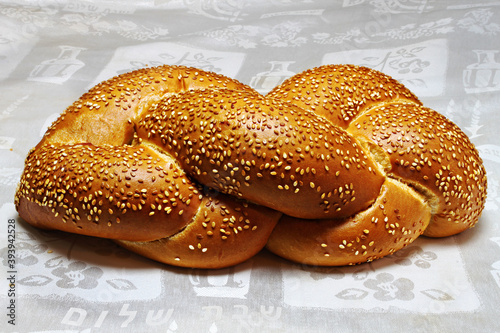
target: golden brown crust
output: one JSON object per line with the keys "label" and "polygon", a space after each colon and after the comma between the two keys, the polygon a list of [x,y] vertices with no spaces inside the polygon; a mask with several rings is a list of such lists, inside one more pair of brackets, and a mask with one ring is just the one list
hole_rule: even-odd
{"label": "golden brown crust", "polygon": [[[198,185],[192,182],[173,160],[165,158],[146,146],[96,146],[89,144],[75,145],[44,145],[28,157],[18,193],[20,215],[30,214],[29,222],[39,227],[113,239],[125,238],[132,241],[145,241],[158,239],[176,233],[187,225],[195,216],[201,201]],[[144,218],[145,223],[136,223]]]}
{"label": "golden brown crust", "polygon": [[340,127],[346,128],[356,116],[369,108],[395,100],[405,100],[420,104],[418,98],[404,86],[389,76],[369,68],[351,65],[327,65],[309,69],[290,78],[269,92],[266,97],[288,101],[302,108],[313,111],[317,114],[323,116]]}
{"label": "golden brown crust", "polygon": [[375,203],[368,209],[347,219],[338,220],[311,220],[297,219],[285,216],[281,219],[271,235],[266,247],[272,252],[290,260],[305,264],[322,266],[351,265],[372,261],[393,253],[411,243],[425,231],[430,219],[430,207],[420,195],[407,186],[397,181],[387,178]]}
{"label": "golden brown crust", "polygon": [[424,234],[428,236],[440,237],[453,235],[475,226],[484,207],[487,183],[485,170],[477,150],[464,133],[452,122],[437,112],[422,106],[419,100],[405,87],[388,76],[370,69],[351,65],[327,65],[297,74],[270,92],[268,96],[285,100],[292,101],[303,108],[313,110],[341,126],[372,154],[388,176],[410,185],[426,197],[432,209],[432,221]]}
{"label": "golden brown crust", "polygon": [[349,65],[328,65],[306,71],[291,78],[264,97],[242,83],[219,75],[181,66],[164,66],[143,69],[115,77],[96,86],[69,107],[49,129],[42,140],[28,155],[15,200],[16,207],[21,217],[34,226],[114,239],[124,247],[155,260],[183,267],[218,268],[234,265],[251,257],[266,245],[272,252],[291,260],[312,265],[346,265],[370,261],[392,253],[412,242],[421,234],[438,237],[455,234],[475,225],[483,209],[486,195],[486,174],[477,150],[458,127],[436,112],[427,108],[405,87],[386,75],[366,68]]}
{"label": "golden brown crust", "polygon": [[[164,96],[191,90],[222,88],[253,91],[247,86],[239,82],[217,74],[180,66],[159,66],[124,74],[97,85],[69,107],[50,127],[41,141],[29,154],[15,199],[15,203],[20,216],[34,226],[112,239],[122,239],[130,243],[145,244],[172,237],[178,241],[172,242],[170,253],[182,252],[180,244],[191,236],[181,232],[188,230],[196,231],[195,225],[200,213],[207,209],[200,204],[208,200],[203,186],[192,181],[179,166],[177,161],[154,146],[134,141],[136,121]],[[260,219],[254,224],[261,227],[256,239],[248,242],[248,237],[241,237],[246,246],[234,241],[224,242],[233,246],[229,253],[239,253],[237,247],[254,254],[264,247],[268,235],[282,213],[259,207],[261,213],[256,213],[256,208],[250,209],[254,217]],[[235,255],[211,256],[182,261],[194,267],[220,267],[235,264],[244,260],[245,254]],[[240,208],[247,203],[226,197],[226,208],[232,211]],[[142,247],[137,245],[138,252],[143,251]],[[220,236],[215,243],[222,241]]]}
{"label": "golden brown crust", "polygon": [[411,185],[428,197],[433,209],[433,217],[431,223],[425,232],[427,236],[441,237],[456,234],[474,226],[477,222],[483,208],[486,194],[486,173],[479,154],[467,137],[458,127],[442,115],[431,109],[406,103],[393,103],[367,111],[350,124],[348,131],[356,136],[362,136],[384,149],[391,164],[389,175]]}
{"label": "golden brown crust", "polygon": [[159,100],[165,95],[191,90],[210,88],[227,88],[237,90],[253,90],[247,86],[237,81],[218,74],[181,66],[161,66],[157,67],[144,68],[108,79],[92,88],[70,106],[64,112],[47,131],[44,137],[37,147],[50,143],[65,143],[69,144],[86,142],[96,145],[106,144],[111,145],[121,145],[130,143],[133,137],[134,129],[133,120],[140,116],[141,111],[145,111],[143,105]]}
{"label": "golden brown crust", "polygon": [[137,130],[138,136],[176,157],[184,170],[201,183],[229,194],[275,209],[292,216],[304,218],[325,218],[346,217],[366,208],[375,200],[384,178],[375,163],[348,133],[333,125],[324,118],[297,107],[251,93],[225,90],[194,91],[176,95],[163,100],[140,121]]}
{"label": "golden brown crust", "polygon": [[177,266],[203,268],[220,268],[235,265],[251,258],[264,247],[281,214],[281,213],[218,193],[214,194],[204,197],[197,215],[189,225],[180,232],[170,237],[151,242],[139,242],[117,241],[117,243],[130,250],[157,261]]}

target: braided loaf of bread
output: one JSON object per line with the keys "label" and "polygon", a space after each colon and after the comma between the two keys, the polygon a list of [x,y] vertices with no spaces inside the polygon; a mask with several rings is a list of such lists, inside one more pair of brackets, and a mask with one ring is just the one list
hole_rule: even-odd
{"label": "braided loaf of bread", "polygon": [[113,239],[122,246],[152,259],[177,266],[207,268],[218,268],[234,265],[250,258],[265,246],[275,254],[296,262],[317,265],[344,265],[361,263],[388,255],[412,242],[421,234],[436,237],[453,235],[475,225],[483,209],[486,195],[486,173],[476,149],[463,132],[444,116],[422,105],[418,99],[400,83],[377,71],[350,65],[331,65],[308,70],[289,79],[264,96],[238,81],[194,68],[167,66],[142,69],[115,77],[94,87],[66,110],[51,126],[39,144],[29,152],[14,201],[20,216],[33,226]]}

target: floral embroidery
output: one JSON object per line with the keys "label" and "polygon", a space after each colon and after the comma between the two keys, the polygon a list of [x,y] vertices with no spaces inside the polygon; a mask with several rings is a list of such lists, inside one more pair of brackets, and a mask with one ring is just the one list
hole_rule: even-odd
{"label": "floral embroidery", "polygon": [[324,45],[333,44],[335,45],[340,44],[347,42],[366,43],[369,39],[363,35],[360,29],[352,29],[348,31],[343,33],[338,33],[331,34],[327,32],[320,32],[312,34],[313,42]]}
{"label": "floral embroidery", "polygon": [[[34,265],[38,263],[38,258],[34,254],[39,254],[45,252],[48,248],[48,246],[43,244],[39,245],[33,245],[26,242],[20,242],[16,244],[16,263],[22,265],[29,266]],[[0,250],[3,258],[3,264],[7,267],[7,256],[3,254],[7,253],[7,247]]]}
{"label": "floral embroidery", "polygon": [[437,260],[437,256],[434,252],[428,251],[423,251],[422,247],[415,246],[400,250],[392,256],[396,258],[400,258],[395,261],[395,263],[403,266],[407,266],[414,265],[418,267],[423,269],[427,269],[431,267],[431,261]]}
{"label": "floral embroidery", "polygon": [[303,37],[296,37],[302,31],[303,27],[300,23],[290,22],[283,22],[271,28],[268,35],[264,36],[262,39],[262,44],[267,46],[276,47],[294,47],[299,46],[307,42],[307,38]]}
{"label": "floral embroidery", "polygon": [[414,288],[414,284],[411,280],[404,278],[395,279],[393,275],[388,273],[380,273],[374,279],[370,279],[364,282],[364,286],[370,289],[375,290],[374,297],[381,301],[389,301],[397,299],[406,301],[411,300],[415,297],[412,291]]}
{"label": "floral embroidery", "polygon": [[258,44],[254,39],[259,33],[259,28],[255,26],[245,25],[233,25],[235,26],[230,26],[223,29],[217,29],[206,31],[198,32],[197,34],[226,44],[228,45],[241,47],[247,49],[256,48]]}
{"label": "floral embroidery", "polygon": [[465,14],[464,18],[458,21],[458,26],[470,32],[480,34],[489,35],[493,36],[500,32],[500,25],[496,23],[491,22],[494,15],[490,8],[484,8],[480,9],[474,10]]}
{"label": "floral embroidery", "polygon": [[86,263],[79,261],[70,263],[67,267],[59,267],[53,270],[52,274],[60,278],[62,278],[55,283],[62,288],[73,288],[92,289],[98,286],[98,280],[103,274],[102,268],[94,267],[87,267]]}
{"label": "floral embroidery", "polygon": [[415,39],[423,37],[423,36],[428,37],[439,34],[443,35],[454,32],[453,22],[453,18],[444,18],[439,20],[423,23],[419,25],[412,23],[402,26],[398,28],[389,29],[386,31],[376,34],[376,36],[382,36],[389,37],[393,39]]}

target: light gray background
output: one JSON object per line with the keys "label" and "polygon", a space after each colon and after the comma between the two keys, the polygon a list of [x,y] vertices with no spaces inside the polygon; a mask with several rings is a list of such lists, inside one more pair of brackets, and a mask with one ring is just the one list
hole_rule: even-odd
{"label": "light gray background", "polygon": [[[497,224],[499,211],[500,142],[497,135],[500,122],[500,1],[375,0],[278,0],[266,1],[209,0],[79,1],[0,1],[0,226],[1,244],[6,244],[8,219],[16,220],[16,327],[7,324],[8,287],[5,245],[1,245],[0,332],[96,332],[107,331],[192,332],[399,332],[403,331],[424,332],[500,332],[498,313],[500,294],[500,229]],[[18,218],[12,201],[26,154],[57,115],[95,83],[138,67],[165,63],[194,66],[231,76],[264,92],[290,75],[326,63],[354,63],[378,69],[405,83],[426,104],[455,121],[478,147],[488,172],[488,197],[485,211],[477,227],[452,238],[436,239],[419,238],[411,247],[371,264],[345,268],[316,268],[293,265],[264,251],[248,262],[229,270],[203,271],[169,267],[135,256],[104,240],[35,230]]]}

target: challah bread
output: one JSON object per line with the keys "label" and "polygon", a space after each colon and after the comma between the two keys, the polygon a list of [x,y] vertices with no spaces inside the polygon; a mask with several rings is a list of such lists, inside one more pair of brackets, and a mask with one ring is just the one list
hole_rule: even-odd
{"label": "challah bread", "polygon": [[432,210],[432,221],[423,234],[429,236],[440,237],[457,234],[473,226],[477,221],[484,207],[487,183],[485,170],[477,150],[460,128],[442,115],[431,109],[423,107],[416,97],[406,88],[388,76],[367,68],[349,65],[333,66],[327,65],[303,72],[289,79],[269,93],[267,97],[290,101],[303,108],[313,110],[344,129],[358,140],[376,158],[388,177],[396,179],[412,187],[425,197]]}
{"label": "challah bread", "polygon": [[361,113],[370,108],[380,106],[393,101],[406,101],[421,104],[418,98],[403,85],[389,76],[377,71],[365,67],[350,65],[326,65],[310,69],[295,75],[270,91],[266,97],[288,101],[304,109],[313,111],[317,114],[326,118],[332,123],[344,129]]}
{"label": "challah bread", "polygon": [[424,198],[407,186],[395,180],[387,178],[375,203],[365,210],[351,217],[344,219],[305,220],[284,216],[275,228],[268,241],[267,248],[276,254],[290,260],[305,264],[321,266],[330,266],[352,264],[370,261],[388,255],[409,244],[424,231],[429,222],[431,214],[429,205],[425,202]]}
{"label": "challah bread", "polygon": [[253,91],[251,88],[235,80],[213,73],[209,73],[193,68],[187,68],[179,66],[162,66],[135,70],[110,79],[96,85],[66,109],[64,113],[49,128],[41,141],[35,149],[45,144],[56,143],[91,143],[95,145],[122,145],[131,143],[134,133],[134,121],[154,103],[158,101],[164,96],[189,90],[219,88]]}
{"label": "challah bread", "polygon": [[[428,236],[439,237],[457,234],[473,226],[477,221],[484,207],[486,183],[486,173],[476,149],[466,136],[458,127],[436,111],[420,106],[403,103],[392,103],[387,105],[374,108],[354,120],[346,130],[363,140],[369,140],[384,150],[386,163],[391,168],[387,170],[388,176],[397,179],[408,184],[425,196],[433,212],[432,221],[423,233]],[[398,124],[391,128],[387,124]]]}
{"label": "challah bread", "polygon": [[[158,260],[180,266],[207,268],[219,268],[245,261],[263,248],[281,213],[217,193],[192,181],[172,158],[147,145],[133,143],[137,118],[163,96],[190,90],[225,88],[253,91],[249,87],[226,77],[192,68],[169,66],[162,66],[135,71],[113,78],[94,87],[66,110],[47,131],[40,143],[30,151],[15,199],[15,203],[20,216],[34,226],[112,239],[124,239],[123,246],[131,248],[130,242],[136,242],[136,252],[142,253],[141,244],[167,238],[174,246],[170,252],[160,249]],[[205,218],[203,213],[218,209],[218,215]],[[150,242],[152,249],[162,242]],[[228,212],[222,215],[221,207]],[[200,224],[205,233],[200,233]],[[197,244],[204,244],[200,250]]]}
{"label": "challah bread", "polygon": [[281,213],[215,192],[211,191],[204,196],[197,214],[184,230],[170,237],[148,242],[139,242],[120,240],[116,243],[132,251],[158,261],[177,266],[203,268],[217,268],[235,265],[252,257],[264,247]]}
{"label": "challah bread", "polygon": [[[200,190],[173,161],[165,158],[146,146],[94,146],[90,144],[59,145],[43,145],[28,157],[21,189],[27,192],[25,197],[19,197],[19,210],[24,218],[34,225],[41,227],[54,228],[69,232],[114,239],[124,238],[136,241],[154,240],[179,232],[193,219],[201,203]],[[144,223],[136,222],[144,219]]]}
{"label": "challah bread", "polygon": [[486,192],[486,174],[476,150],[464,134],[446,118],[422,106],[416,97],[399,83],[379,72],[356,66],[331,65],[307,71],[288,80],[264,97],[245,85],[229,78],[197,69],[177,66],[164,66],[143,69],[115,77],[94,87],[66,110],[48,130],[41,142],[29,153],[14,201],[21,217],[35,226],[113,239],[122,246],[157,261],[184,267],[217,268],[234,265],[250,258],[264,247],[285,258],[302,263],[318,265],[344,265],[365,262],[388,255],[410,243],[424,232],[433,236],[451,235],[473,226],[483,209]]}
{"label": "challah bread", "polygon": [[[172,96],[163,100],[140,120],[137,129],[138,136],[176,158],[184,170],[194,178],[205,185],[231,195],[264,205],[292,216],[304,218],[337,218],[346,217],[367,208],[376,198],[384,179],[375,163],[361,148],[349,134],[313,113],[275,99],[267,99],[252,92],[224,90],[193,91]],[[349,191],[339,192],[338,188],[348,186]]]}

